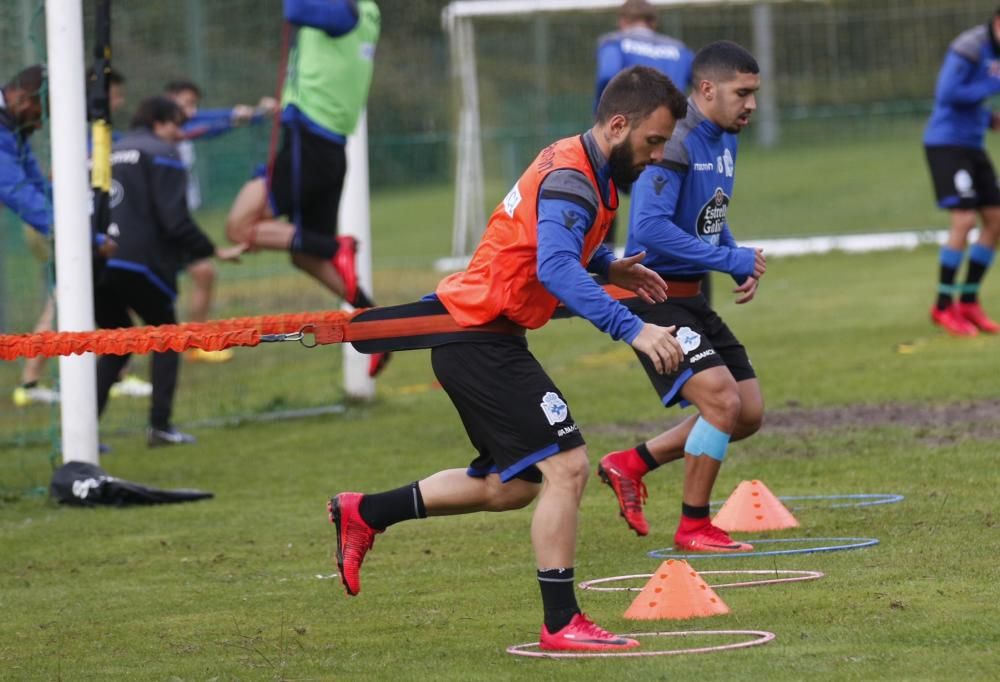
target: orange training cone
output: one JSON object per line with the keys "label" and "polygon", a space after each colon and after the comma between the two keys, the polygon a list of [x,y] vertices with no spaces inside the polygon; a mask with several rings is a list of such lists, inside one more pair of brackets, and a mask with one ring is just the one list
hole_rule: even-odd
{"label": "orange training cone", "polygon": [[640,620],[650,620],[667,619],[680,620],[698,617],[704,617],[729,613],[730,609],[691,567],[686,561],[670,559],[662,563],[624,614],[625,618]]}
{"label": "orange training cone", "polygon": [[753,532],[788,529],[798,527],[799,522],[774,494],[761,481],[753,480],[740,483],[713,519],[714,525],[728,532]]}

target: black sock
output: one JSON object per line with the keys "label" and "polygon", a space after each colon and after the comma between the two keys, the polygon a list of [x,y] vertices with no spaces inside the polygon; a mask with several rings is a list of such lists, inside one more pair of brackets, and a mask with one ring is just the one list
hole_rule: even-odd
{"label": "black sock", "polygon": [[708,517],[710,512],[710,505],[700,506],[692,506],[682,502],[682,513],[685,517],[696,519]]}
{"label": "black sock", "polygon": [[650,472],[660,466],[660,463],[655,460],[649,451],[645,443],[641,443],[635,448],[640,457],[647,466]]}
{"label": "black sock", "polygon": [[537,572],[543,602],[545,626],[549,633],[553,634],[565,627],[580,610],[575,597],[574,576],[574,569],[570,567],[542,570]]}
{"label": "black sock", "polygon": [[956,269],[941,264],[939,278],[939,289],[936,304],[937,310],[943,310],[947,308],[951,305],[953,299],[952,294],[956,273]]}
{"label": "black sock", "polygon": [[25,382],[21,384],[21,387],[26,389],[30,389],[35,387],[38,385],[38,381],[34,379],[34,381]]}
{"label": "black sock", "polygon": [[978,299],[978,292],[980,283],[988,267],[988,264],[980,263],[970,259],[968,265],[965,285],[961,289],[960,302],[965,303],[976,303]]}
{"label": "black sock", "polygon": [[939,253],[939,275],[938,294],[936,304],[937,310],[943,310],[950,307],[955,289],[954,284],[957,272],[964,255],[963,251],[951,248],[947,246],[942,246]]}
{"label": "black sock", "polygon": [[360,503],[359,512],[363,520],[371,527],[377,530],[383,530],[389,526],[402,521],[426,517],[426,510],[418,482],[414,482],[405,486],[385,492],[363,496]]}
{"label": "black sock", "polygon": [[325,259],[331,259],[336,253],[338,246],[337,242],[331,237],[299,229],[289,248],[290,252],[300,252],[309,255]]}

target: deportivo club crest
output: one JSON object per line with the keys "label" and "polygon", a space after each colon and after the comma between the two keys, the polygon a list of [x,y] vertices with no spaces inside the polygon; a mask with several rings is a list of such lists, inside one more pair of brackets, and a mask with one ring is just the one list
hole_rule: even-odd
{"label": "deportivo club crest", "polygon": [[555,392],[547,392],[543,397],[540,406],[550,425],[562,422],[568,417],[568,408],[565,402]]}
{"label": "deportivo club crest", "polygon": [[685,355],[698,348],[701,344],[701,336],[689,327],[685,326],[679,329],[676,333],[676,337],[682,348]]}

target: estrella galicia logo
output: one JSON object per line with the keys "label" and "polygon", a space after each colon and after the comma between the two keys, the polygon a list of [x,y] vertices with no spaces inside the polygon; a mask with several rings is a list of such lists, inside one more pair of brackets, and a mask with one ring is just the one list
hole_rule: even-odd
{"label": "estrella galicia logo", "polygon": [[667,178],[661,174],[657,174],[652,178],[654,192],[658,196],[660,195],[667,182]]}
{"label": "estrella galicia logo", "polygon": [[552,425],[565,421],[568,415],[568,408],[565,402],[554,392],[549,391],[543,397],[540,406],[549,424]]}
{"label": "estrella galicia logo", "polygon": [[715,246],[719,243],[720,235],[727,220],[728,207],[730,200],[721,187],[717,187],[712,197],[707,201],[698,214],[696,221],[696,230],[700,239]]}
{"label": "estrella galicia logo", "polygon": [[563,210],[563,218],[564,226],[568,229],[574,228],[580,219],[579,215],[575,212],[571,210]]}

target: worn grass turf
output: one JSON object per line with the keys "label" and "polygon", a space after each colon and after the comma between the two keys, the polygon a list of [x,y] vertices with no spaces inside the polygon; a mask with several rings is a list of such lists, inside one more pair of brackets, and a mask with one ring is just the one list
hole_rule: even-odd
{"label": "worn grass turf", "polygon": [[[398,354],[381,382],[376,404],[350,407],[345,414],[290,422],[199,430],[197,446],[147,451],[134,433],[111,437],[115,451],[101,462],[114,475],[163,487],[200,487],[216,492],[215,500],[174,507],[82,510],[55,508],[42,498],[15,496],[0,502],[0,675],[5,679],[344,679],[774,679],[994,679],[999,651],[996,503],[998,420],[988,407],[996,399],[1000,338],[961,340],[941,336],[926,320],[936,262],[933,248],[914,252],[773,260],[757,302],[738,307],[718,292],[719,310],[749,348],[777,426],[732,448],[716,489],[722,498],[742,479],[760,478],[778,495],[901,493],[905,502],[879,507],[831,510],[815,506],[796,510],[802,529],[776,535],[876,537],[882,544],[858,551],[785,557],[694,561],[695,568],[814,569],[828,574],[822,581],[720,592],[733,614],[690,622],[632,623],[622,619],[629,595],[580,593],[581,603],[603,626],[622,631],[697,629],[764,629],[777,633],[775,642],[755,649],[710,655],[622,661],[537,661],[510,657],[504,647],[537,639],[541,615],[528,534],[531,510],[407,522],[379,537],[362,573],[362,594],[345,598],[330,560],[333,535],[323,510],[327,496],[342,490],[377,490],[400,485],[444,467],[465,466],[471,452],[448,397],[435,390],[426,352]],[[627,347],[610,342],[583,321],[561,321],[531,335],[532,347],[565,393],[590,445],[591,459],[649,436],[682,414],[660,408]],[[675,464],[649,476],[651,536],[640,540],[625,528],[608,491],[593,480],[584,497],[577,572],[579,579],[652,571],[658,563],[645,552],[669,545],[679,506],[680,472]],[[336,350],[284,347],[267,350],[270,372],[296,373],[306,387],[320,381]],[[8,449],[0,467],[5,483],[47,479],[45,457]],[[966,401],[974,421],[892,418],[892,414],[925,414]],[[678,647],[674,640],[649,639],[644,648]],[[1000,299],[998,280],[990,279],[985,300]],[[250,381],[245,389],[262,401],[267,391]],[[857,416],[826,419],[831,410]],[[690,645],[717,643],[700,637]]]}

